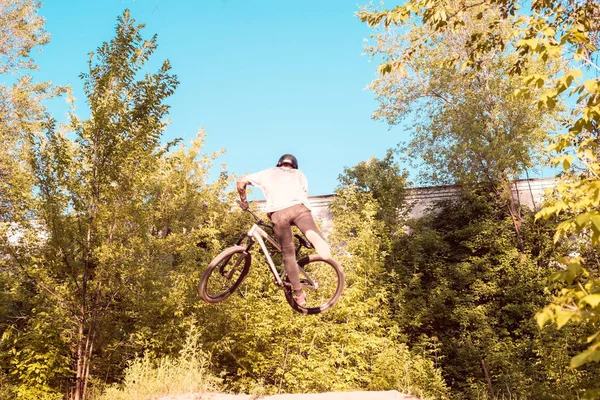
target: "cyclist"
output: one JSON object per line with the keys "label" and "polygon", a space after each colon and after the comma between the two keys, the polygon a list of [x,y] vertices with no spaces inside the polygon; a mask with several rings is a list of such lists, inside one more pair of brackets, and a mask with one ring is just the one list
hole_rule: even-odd
{"label": "cyclist", "polygon": [[312,244],[319,255],[327,259],[331,259],[331,251],[315,224],[308,202],[308,184],[305,176],[298,168],[298,161],[292,154],[284,154],[280,158],[276,166],[238,179],[237,186],[241,201],[241,207],[247,210],[246,186],[250,184],[258,187],[262,190],[266,200],[266,206],[265,211],[273,223],[275,235],[281,247],[283,258],[284,267],[292,287],[295,300],[301,306],[306,303],[306,294],[302,289],[293,241],[292,225],[296,225]]}

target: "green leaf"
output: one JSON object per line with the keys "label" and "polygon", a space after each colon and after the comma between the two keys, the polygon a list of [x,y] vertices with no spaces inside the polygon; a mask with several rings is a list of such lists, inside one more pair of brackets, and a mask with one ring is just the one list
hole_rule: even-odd
{"label": "green leaf", "polygon": [[560,329],[569,322],[570,319],[574,316],[574,312],[565,310],[557,310],[556,312],[555,310],[556,324],[557,328]]}
{"label": "green leaf", "polygon": [[595,214],[590,217],[590,218],[592,225],[592,227],[595,231],[600,232],[600,215],[596,214]]}
{"label": "green leaf", "polygon": [[580,301],[581,304],[587,304],[594,308],[598,306],[600,303],[600,294],[591,294],[582,298]]}
{"label": "green leaf", "polygon": [[584,85],[585,87],[590,93],[595,94],[597,90],[598,82],[596,79],[589,79],[584,82]]}
{"label": "green leaf", "polygon": [[537,313],[535,317],[539,328],[542,328],[552,320],[552,315],[551,311],[546,308],[546,309],[543,310]]}
{"label": "green leaf", "polygon": [[586,212],[579,215],[575,218],[575,222],[578,228],[580,228],[580,229],[589,222],[590,218],[590,214]]}
{"label": "green leaf", "polygon": [[378,68],[378,73],[381,75],[385,75],[391,72],[392,70],[392,65],[389,63],[384,63],[386,64],[381,64]]}
{"label": "green leaf", "polygon": [[531,38],[533,39],[522,40],[517,43],[518,46],[523,45],[524,45],[530,48],[531,50],[536,51],[538,48],[539,44],[539,40],[535,38]]}
{"label": "green leaf", "polygon": [[590,343],[594,341],[598,338],[600,337],[600,331],[597,331],[592,335],[587,338],[587,342]]}
{"label": "green leaf", "polygon": [[600,361],[600,350],[596,349],[588,349],[572,358],[570,364],[570,368],[577,368],[589,362],[596,361]]}
{"label": "green leaf", "polygon": [[574,161],[574,156],[568,155],[563,158],[563,168],[565,171],[570,169],[571,166],[573,161]]}
{"label": "green leaf", "polygon": [[583,76],[583,74],[581,70],[580,69],[576,69],[569,72],[569,75],[573,76],[577,78],[582,78]]}

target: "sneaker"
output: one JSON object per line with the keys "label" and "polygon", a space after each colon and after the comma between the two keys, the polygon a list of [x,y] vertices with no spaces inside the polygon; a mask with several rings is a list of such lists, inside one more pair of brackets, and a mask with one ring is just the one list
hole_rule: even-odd
{"label": "sneaker", "polygon": [[293,294],[294,299],[299,306],[304,306],[306,303],[306,294],[303,290],[302,293],[299,295]]}

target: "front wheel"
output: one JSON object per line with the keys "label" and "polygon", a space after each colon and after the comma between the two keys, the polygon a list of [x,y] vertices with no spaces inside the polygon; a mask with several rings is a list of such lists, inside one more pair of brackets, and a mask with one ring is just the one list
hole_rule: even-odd
{"label": "front wheel", "polygon": [[247,250],[246,246],[233,246],[226,249],[213,259],[204,273],[199,284],[199,293],[201,298],[207,302],[212,303],[217,303],[222,301],[231,295],[236,290],[246,277],[249,271],[251,262],[251,257]]}
{"label": "front wheel", "polygon": [[342,267],[334,259],[326,259],[316,254],[312,254],[301,259],[297,262],[300,268],[300,279],[303,289],[306,293],[306,303],[302,306],[298,305],[295,300],[290,286],[286,285],[284,289],[286,300],[295,311],[305,314],[318,314],[332,307],[338,300],[342,294],[345,277]]}

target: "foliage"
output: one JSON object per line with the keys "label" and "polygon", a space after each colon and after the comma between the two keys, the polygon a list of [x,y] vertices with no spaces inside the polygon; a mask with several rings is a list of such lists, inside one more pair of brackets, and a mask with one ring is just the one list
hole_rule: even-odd
{"label": "foliage", "polygon": [[[417,16],[403,22],[403,29],[398,32],[389,28],[376,29],[375,44],[366,49],[372,57],[381,57],[389,62],[379,69],[380,76],[370,86],[377,96],[380,106],[373,116],[394,124],[412,117],[412,138],[403,150],[411,164],[418,166],[422,181],[435,184],[486,185],[504,200],[506,209],[511,215],[519,248],[523,250],[519,204],[514,201],[511,192],[511,182],[527,173],[528,169],[539,164],[542,150],[557,119],[558,105],[553,113],[539,109],[527,99],[512,94],[521,87],[521,78],[510,76],[509,71],[517,57],[508,49],[495,49],[479,59],[476,67],[457,68],[455,58],[467,59],[471,38],[490,29],[490,21],[498,21],[493,27],[493,34],[510,44],[511,31],[509,21],[499,21],[500,9],[482,3],[467,8],[457,17],[461,23],[460,28],[440,32],[427,24],[421,24]],[[530,73],[551,74],[562,66],[557,62],[549,63],[537,61],[522,66]],[[359,13],[363,20],[371,21],[367,10]],[[448,2],[448,6],[459,7],[458,2]]]}
{"label": "foliage", "polygon": [[411,354],[407,346],[398,340],[397,331],[390,322],[386,301],[388,290],[383,264],[382,239],[384,224],[376,219],[377,205],[368,194],[350,190],[340,196],[333,209],[336,227],[336,238],[330,238],[334,248],[339,248],[342,240],[345,251],[335,256],[344,266],[347,279],[344,293],[338,303],[325,313],[314,316],[301,316],[293,311],[284,300],[282,291],[274,286],[263,259],[253,252],[253,268],[238,294],[232,296],[222,303],[202,308],[198,319],[204,321],[204,348],[211,352],[217,375],[222,377],[229,391],[248,393],[259,395],[278,393],[316,393],[330,391],[369,390],[389,390],[394,389],[416,394],[424,398],[445,398],[447,390],[431,360]]}
{"label": "foliage", "polygon": [[438,205],[430,215],[410,225],[414,233],[406,240],[403,253],[399,254],[395,300],[399,304],[395,318],[402,332],[408,336],[410,344],[434,353],[455,398],[493,398],[487,386],[482,363],[486,366],[495,396],[507,398],[541,398],[566,399],[581,396],[583,391],[594,386],[598,368],[584,371],[572,371],[567,368],[568,357],[578,350],[567,345],[571,334],[582,330],[563,332],[539,332],[534,320],[535,313],[548,299],[548,293],[542,289],[553,267],[550,262],[556,250],[551,241],[553,224],[534,224],[531,212],[525,219],[523,234],[525,247],[523,252],[518,251],[511,239],[511,222],[490,194],[464,191],[456,201]]}
{"label": "foliage", "polygon": [[0,25],[4,33],[0,37],[0,74],[5,74],[11,72],[16,72],[22,69],[37,69],[36,65],[30,54],[33,48],[48,43],[50,39],[50,35],[44,31],[44,19],[36,13],[41,5],[39,2],[30,0],[2,0],[0,3]]}
{"label": "foliage", "polygon": [[176,359],[166,356],[157,359],[147,354],[140,358],[136,358],[128,363],[122,383],[108,388],[96,399],[101,400],[132,400],[146,398],[151,398],[161,395],[169,395],[210,392],[219,392],[219,380],[209,373],[209,356],[199,348],[199,334],[192,329],[188,334],[187,340]]}
{"label": "foliage", "polygon": [[73,114],[69,134],[49,123],[35,122],[46,128],[45,135],[34,129],[24,131],[28,140],[20,151],[8,154],[8,159],[29,161],[34,175],[27,177],[29,184],[14,188],[15,197],[24,201],[5,201],[11,223],[0,226],[2,263],[0,284],[7,289],[2,318],[3,337],[0,356],[8,367],[18,398],[29,398],[69,392],[72,398],[80,399],[97,376],[112,382],[121,378],[126,362],[137,354],[166,355],[176,353],[183,344],[197,299],[193,295],[193,279],[199,277],[198,263],[208,262],[226,232],[220,229],[228,208],[223,192],[229,179],[223,174],[214,182],[208,183],[209,170],[216,155],[201,155],[204,132],[186,149],[172,151],[173,144],[161,145],[160,139],[168,109],[164,102],[172,93],[178,82],[166,61],[157,72],[139,78],[142,68],[156,47],[156,36],[147,42],[140,34],[143,25],[137,25],[126,10],[118,22],[115,38],[98,49],[97,56],[90,56],[89,73],[82,75],[91,111],[90,120],[81,120]]}
{"label": "foliage", "polygon": [[406,200],[406,192],[408,172],[402,171],[394,158],[394,151],[388,150],[385,157],[381,160],[373,157],[350,168],[345,168],[343,173],[338,178],[340,188],[353,186],[361,191],[370,193],[373,198],[379,205],[379,210],[376,218],[385,222],[386,226],[393,232],[398,228],[401,218],[403,217],[402,212],[406,213],[409,208],[405,206]]}
{"label": "foliage", "polygon": [[[60,332],[59,326],[42,339],[30,341],[27,347],[13,346],[19,336],[33,339],[33,335],[25,333],[23,329],[53,326],[53,315],[35,308],[37,300],[32,285],[32,280],[21,264],[16,269],[10,258],[27,251],[13,248],[16,241],[33,243],[40,239],[39,230],[35,233],[28,232],[27,228],[36,225],[31,213],[34,178],[32,168],[27,162],[30,148],[27,139],[28,135],[38,133],[47,126],[49,118],[44,104],[46,100],[67,92],[67,88],[53,86],[50,82],[36,83],[28,73],[37,67],[31,55],[32,50],[49,42],[49,36],[43,29],[43,19],[37,13],[40,3],[24,0],[2,0],[0,4],[0,25],[2,32],[0,39],[0,72],[4,80],[0,87],[0,196],[0,331],[2,335],[0,342],[0,364],[4,367],[0,371],[0,398],[60,398],[58,391],[60,377],[66,369],[61,347],[54,346],[53,340]],[[29,385],[21,386],[15,383],[15,379],[29,380]]]}
{"label": "foliage", "polygon": [[[501,10],[489,5],[478,3],[454,17],[461,22],[460,28],[440,32],[426,24],[420,24],[418,17],[403,21],[402,28],[395,30],[388,26],[375,30],[373,44],[366,48],[371,57],[385,60],[379,70],[380,76],[368,86],[377,96],[379,107],[373,117],[394,124],[409,119],[412,138],[405,150],[409,161],[417,164],[424,180],[429,183],[440,184],[499,183],[518,178],[540,158],[540,152],[547,140],[552,121],[547,112],[540,110],[527,99],[514,97],[513,92],[521,86],[521,78],[509,76],[508,71],[517,58],[509,49],[490,52],[478,60],[477,68],[456,68],[449,58],[465,59],[469,50],[469,39],[490,29],[490,21],[497,21],[490,33],[508,42],[511,32],[508,21],[498,21]],[[547,74],[557,71],[561,65],[537,62],[525,65],[531,73]],[[371,21],[372,15],[365,11],[358,14],[364,20]],[[460,3],[449,1],[446,6],[457,8]],[[416,163],[420,157],[424,163]]]}
{"label": "foliage", "polygon": [[[575,105],[571,109],[571,114],[564,124],[564,131],[556,135],[549,150],[555,154],[555,164],[564,168],[563,180],[557,185],[553,199],[539,214],[537,218],[549,218],[561,214],[568,218],[557,227],[556,238],[572,239],[569,235],[580,232],[587,234],[592,246],[596,246],[600,237],[598,221],[598,207],[600,203],[598,192],[598,123],[600,119],[600,83],[597,73],[599,69],[597,58],[600,33],[600,4],[595,1],[554,0],[526,2],[522,6],[515,0],[491,0],[483,3],[487,10],[476,14],[476,19],[487,24],[487,28],[470,36],[466,42],[466,57],[462,54],[448,53],[445,62],[454,68],[478,70],[481,62],[495,52],[514,49],[518,56],[512,63],[508,72],[522,79],[523,86],[514,92],[516,96],[528,99],[541,109],[554,110],[562,97],[570,97]],[[556,303],[546,308],[537,319],[541,325],[551,322],[562,327],[568,313],[572,313],[577,321],[588,320],[597,326],[599,322],[600,303],[595,300],[598,295],[598,278],[591,265],[587,267],[583,258],[575,257],[564,261],[569,273],[554,275],[565,283],[564,290],[556,299]],[[462,2],[457,4],[447,0],[410,0],[393,9],[379,12],[364,11],[358,14],[362,20],[372,26],[402,25],[412,19],[440,34],[451,34],[465,28],[463,15],[480,6],[481,2]],[[589,361],[600,361],[600,334],[590,336],[588,350],[574,359],[572,365],[577,366]],[[541,73],[526,70],[527,65],[533,60],[548,62],[567,60],[567,68]],[[404,59],[385,60],[380,67],[382,74],[401,69]],[[510,26],[510,34],[507,38],[497,34],[495,27],[506,23]],[[417,51],[428,39],[424,37],[411,43],[407,54]],[[495,18],[485,21],[488,7],[498,7],[501,13]]]}
{"label": "foliage", "polygon": [[26,162],[27,143],[25,139],[28,133],[39,131],[47,124],[48,116],[44,105],[44,101],[64,93],[68,88],[54,86],[49,82],[35,82],[28,72],[38,68],[30,54],[34,48],[45,45],[49,40],[49,36],[43,29],[44,19],[37,14],[40,3],[30,0],[1,0],[0,5],[0,25],[2,32],[0,39],[0,75],[3,79],[0,90],[0,144],[0,221],[7,222],[28,213],[28,189],[32,184],[31,172]]}
{"label": "foliage", "polygon": [[[203,131],[189,144],[160,143],[169,109],[166,102],[178,83],[165,61],[153,75],[142,72],[157,46],[156,36],[145,41],[138,26],[126,11],[117,23],[116,36],[90,57],[88,72],[82,75],[91,115],[86,121],[74,116],[69,127],[56,127],[41,103],[46,99],[66,91],[24,77],[2,92],[0,174],[0,332],[0,398],[82,398],[104,390],[103,398],[130,398],[187,391],[219,390],[257,394],[394,389],[423,398],[487,398],[489,391],[480,365],[484,359],[496,397],[572,399],[594,385],[599,372],[595,365],[582,365],[577,371],[565,368],[569,358],[584,349],[571,338],[595,334],[596,251],[587,241],[551,243],[552,223],[523,217],[522,249],[516,250],[509,228],[514,221],[486,194],[464,192],[460,202],[444,205],[441,212],[411,223],[411,237],[403,232],[407,179],[390,150],[382,160],[374,158],[344,170],[332,209],[336,229],[329,239],[347,274],[346,288],[340,302],[321,316],[302,316],[292,311],[272,282],[257,248],[252,249],[253,269],[238,293],[217,306],[200,302],[195,289],[206,264],[249,226],[248,216],[230,208],[234,193],[227,193],[229,178],[224,170],[215,181],[209,175],[217,154],[202,155]],[[506,75],[513,65],[528,73],[543,70],[517,57],[499,59],[469,52],[482,36],[497,35],[496,45],[513,38],[504,35],[509,16],[495,11],[481,16],[464,10],[461,15],[479,30],[476,36],[455,35],[466,70],[454,67],[447,35],[436,34],[443,26],[414,25],[438,41],[440,49],[420,47],[414,50],[444,68],[418,68],[429,80],[428,93],[393,80],[390,73],[379,80],[387,102],[393,95],[434,97],[445,81],[461,108],[440,108],[443,114],[427,114],[440,142],[419,144],[441,150],[438,161],[453,160],[443,146],[460,136],[445,136],[444,120],[466,139],[454,148],[472,156],[484,149],[478,134],[489,133],[490,160],[507,161],[498,149],[503,147],[521,169],[533,163],[526,141],[533,146],[543,139],[545,110],[532,109],[527,101],[509,97],[520,81]],[[548,299],[544,277],[556,266],[548,261],[559,251],[576,252],[588,267],[572,262],[557,276],[574,285],[565,290],[556,285],[557,304],[538,317],[539,322],[553,321],[563,328],[538,331],[531,317]],[[3,25],[31,30],[29,36],[15,33],[17,48],[31,49],[22,38],[35,38],[40,45],[47,40],[31,2],[3,1],[27,10],[31,24]],[[399,42],[382,35],[379,51],[392,57],[381,72],[391,72]],[[11,69],[32,66],[22,51],[13,51]],[[594,213],[579,219],[580,234],[593,233]],[[570,204],[586,197],[575,190],[565,206],[577,225],[577,212]],[[540,87],[522,93],[538,97],[547,80],[534,80]],[[476,136],[457,129],[468,119]],[[467,71],[481,78],[470,87]],[[588,352],[574,360],[582,362],[596,355]],[[579,321],[579,325],[562,327],[565,320]],[[573,166],[570,158],[562,158],[563,165]],[[575,290],[585,290],[590,297],[579,296]],[[564,304],[576,302],[566,314]]]}

